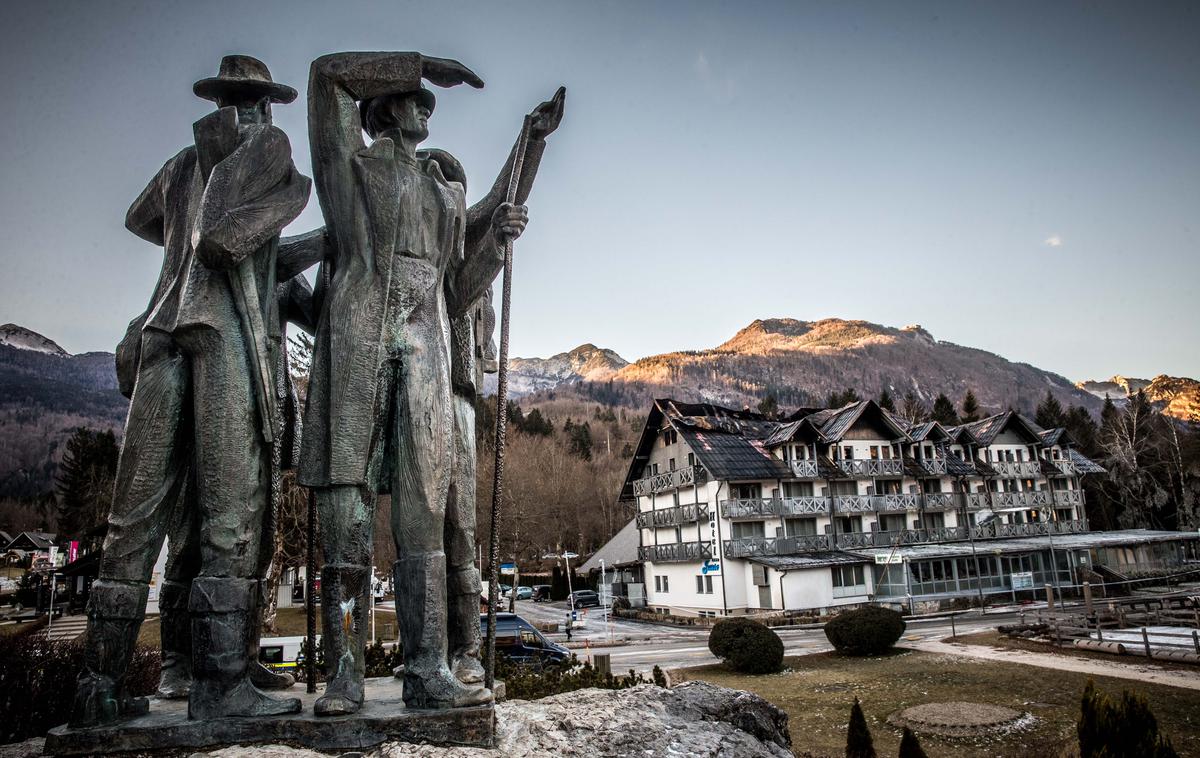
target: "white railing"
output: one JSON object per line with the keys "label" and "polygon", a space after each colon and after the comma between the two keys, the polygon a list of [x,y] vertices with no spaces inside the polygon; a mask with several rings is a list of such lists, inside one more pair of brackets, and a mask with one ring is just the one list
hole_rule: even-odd
{"label": "white railing", "polygon": [[924,495],[925,501],[925,507],[928,509],[951,509],[958,506],[958,495],[954,493],[928,493]]}
{"label": "white railing", "polygon": [[723,541],[723,555],[728,558],[739,558],[766,555],[787,555],[818,551],[831,550],[831,538],[827,535],[796,535],[789,537],[752,537],[731,539]]}
{"label": "white railing", "polygon": [[837,496],[833,498],[835,510],[840,513],[851,513],[872,512],[874,509],[874,504],[869,496],[854,495],[856,496]]}
{"label": "white railing", "polygon": [[912,509],[916,509],[920,507],[920,496],[915,494],[888,494],[879,496],[872,496],[876,511],[903,511]]}

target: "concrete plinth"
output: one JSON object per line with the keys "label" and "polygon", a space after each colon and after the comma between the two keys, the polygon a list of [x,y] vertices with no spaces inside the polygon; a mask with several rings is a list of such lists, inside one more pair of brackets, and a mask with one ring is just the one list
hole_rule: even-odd
{"label": "concrete plinth", "polygon": [[404,707],[401,681],[391,677],[367,679],[365,706],[353,716],[315,717],[311,709],[322,688],[313,696],[304,692],[301,684],[276,695],[300,697],[304,705],[301,714],[269,718],[231,718],[204,721],[187,719],[187,700],[152,700],[149,714],[108,726],[74,730],[59,725],[48,733],[45,746],[46,755],[88,755],[161,750],[203,749],[238,744],[279,743],[325,751],[366,749],[388,741],[482,747],[491,747],[494,741],[494,709],[490,706],[441,710],[411,710]]}

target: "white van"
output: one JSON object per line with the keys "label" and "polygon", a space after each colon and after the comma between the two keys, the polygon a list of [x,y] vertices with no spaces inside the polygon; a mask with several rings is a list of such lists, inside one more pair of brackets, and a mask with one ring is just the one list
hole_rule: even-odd
{"label": "white van", "polygon": [[[306,641],[306,636],[292,636],[290,637],[276,637],[264,638],[260,639],[259,660],[265,667],[284,672],[297,667],[301,646]],[[321,645],[321,636],[317,635],[317,645]]]}

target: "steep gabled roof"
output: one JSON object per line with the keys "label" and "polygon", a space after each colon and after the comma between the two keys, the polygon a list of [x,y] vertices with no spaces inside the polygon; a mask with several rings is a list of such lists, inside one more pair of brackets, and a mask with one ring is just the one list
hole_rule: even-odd
{"label": "steep gabled roof", "polygon": [[1009,428],[1014,428],[1033,443],[1042,444],[1041,434],[1043,430],[1031,421],[1013,410],[1010,409],[1001,413],[973,422],[962,425],[971,433],[980,444],[985,446],[990,445],[999,434]]}
{"label": "steep gabled roof", "polygon": [[908,436],[914,442],[920,442],[928,440],[935,442],[943,442],[950,441],[950,436],[945,427],[936,421],[928,421],[913,425],[908,428]]}
{"label": "steep gabled roof", "polygon": [[1071,448],[1066,451],[1069,458],[1080,474],[1106,473],[1106,469],[1085,456],[1073,448]]}
{"label": "steep gabled roof", "polygon": [[636,519],[631,519],[625,526],[585,562],[578,568],[581,573],[586,574],[593,570],[599,570],[602,559],[607,570],[624,565],[638,562],[639,531],[636,525]]}
{"label": "steep gabled roof", "polygon": [[681,426],[678,430],[705,469],[715,478],[727,480],[768,479],[791,477],[791,470],[785,462],[773,456],[760,439],[753,439],[720,431]]}

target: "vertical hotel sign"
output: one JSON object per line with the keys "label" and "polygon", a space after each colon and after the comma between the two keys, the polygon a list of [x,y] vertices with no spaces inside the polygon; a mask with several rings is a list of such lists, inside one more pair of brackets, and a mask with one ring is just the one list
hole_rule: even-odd
{"label": "vertical hotel sign", "polygon": [[719,554],[719,543],[716,517],[715,515],[710,518],[709,525],[710,533],[709,537],[710,543],[710,558],[702,564],[701,571],[703,575],[719,575],[721,571],[721,557]]}

